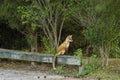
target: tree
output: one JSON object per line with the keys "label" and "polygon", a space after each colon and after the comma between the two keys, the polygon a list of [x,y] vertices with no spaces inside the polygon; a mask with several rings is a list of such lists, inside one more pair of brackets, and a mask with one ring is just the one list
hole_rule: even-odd
{"label": "tree", "polygon": [[15,1],[13,0],[9,1],[11,0],[1,0],[0,5],[0,19],[2,20],[6,20],[6,22],[10,25],[8,26],[12,28],[12,29],[16,27],[21,26],[21,23],[18,21],[21,19],[18,18],[17,11],[17,7],[21,5],[24,5],[22,4],[26,2],[22,0]]}
{"label": "tree", "polygon": [[37,53],[37,34],[38,36],[37,31],[39,24],[38,26],[37,22],[39,19],[38,18],[38,14],[36,10],[36,8],[32,3],[32,2],[28,5],[24,5],[16,7],[18,8],[18,12],[19,14],[20,20],[23,26],[17,27],[16,28],[22,33],[26,36],[28,42],[31,47],[31,52],[32,52],[36,51]]}
{"label": "tree", "polygon": [[43,25],[42,26],[42,28],[45,34],[49,40],[49,41],[51,48],[54,48],[52,49],[56,50],[59,44],[60,39],[61,35],[61,33],[65,19],[66,19],[66,17],[68,14],[67,8],[69,8],[69,1],[53,0],[33,0],[35,1],[35,5],[39,6],[37,7],[39,10],[39,24]]}
{"label": "tree", "polygon": [[[103,61],[102,60],[102,65],[106,65],[107,67],[108,63],[108,59],[109,55],[112,45],[113,44],[115,40],[117,40],[120,35],[120,31],[118,30],[120,30],[118,25],[118,21],[116,20],[119,20],[117,16],[116,17],[116,12],[117,14],[119,10],[118,9],[118,5],[117,1],[118,2],[120,1],[116,0],[117,2],[116,2],[112,0],[106,0],[108,1],[101,0],[95,1],[97,0],[83,0],[85,1],[79,0],[78,4],[76,4],[73,11],[74,21],[77,22],[78,25],[82,25],[81,24],[86,28],[83,32],[83,33],[88,40],[92,46],[98,50],[99,50],[100,54],[101,57]],[[113,6],[113,2],[115,6],[116,5],[115,8],[110,7]],[[116,10],[114,14],[114,9]]]}
{"label": "tree", "polygon": [[[17,36],[21,36],[18,34],[21,34],[16,32],[20,32],[19,31],[18,27],[22,27],[22,24],[20,23],[20,19],[19,19],[17,11],[17,7],[21,5],[25,5],[27,3],[23,3],[26,1],[21,0],[17,1],[11,0],[12,1],[6,0],[1,0],[0,3],[0,22],[4,22],[2,23],[6,24],[1,26],[3,26],[5,29],[5,26],[6,25],[6,31],[7,31],[7,27],[9,31],[8,32],[11,31],[12,29],[12,33],[16,33],[14,32],[18,33],[14,35]],[[13,46],[13,45],[17,45],[15,42],[18,42],[16,41],[15,40],[17,39],[14,39],[14,43],[14,44],[13,43],[11,49]],[[6,35],[11,36],[9,34]],[[27,40],[25,39],[24,39],[25,41]],[[8,38],[7,36],[6,38]],[[14,47],[15,50],[15,46]]]}

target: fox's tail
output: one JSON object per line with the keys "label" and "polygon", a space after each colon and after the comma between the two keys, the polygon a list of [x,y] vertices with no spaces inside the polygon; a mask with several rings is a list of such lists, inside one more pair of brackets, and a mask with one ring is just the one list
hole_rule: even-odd
{"label": "fox's tail", "polygon": [[59,54],[55,54],[53,58],[52,64],[53,68],[53,70],[56,70],[56,66],[55,68],[56,64],[56,59]]}

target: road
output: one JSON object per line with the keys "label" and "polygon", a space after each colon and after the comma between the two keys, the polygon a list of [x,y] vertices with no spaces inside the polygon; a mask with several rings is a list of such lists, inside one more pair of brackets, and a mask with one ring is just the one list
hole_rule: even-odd
{"label": "road", "polygon": [[34,71],[29,71],[21,70],[23,71],[17,70],[10,70],[0,69],[0,80],[82,80],[80,79],[75,79],[68,77],[70,78],[59,75],[51,75],[38,72]]}

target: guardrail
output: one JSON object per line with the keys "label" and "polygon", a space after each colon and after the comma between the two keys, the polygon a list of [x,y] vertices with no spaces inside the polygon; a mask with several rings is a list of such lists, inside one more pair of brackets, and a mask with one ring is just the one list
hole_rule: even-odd
{"label": "guardrail", "polygon": [[[9,59],[22,60],[34,62],[41,62],[48,63],[52,63],[52,60],[54,55],[52,54],[37,53],[29,52],[16,51],[14,50],[0,49],[0,58]],[[74,56],[63,55],[59,56],[57,58],[57,64],[65,64],[72,65],[76,65],[80,67],[81,63],[80,65],[80,61]]]}

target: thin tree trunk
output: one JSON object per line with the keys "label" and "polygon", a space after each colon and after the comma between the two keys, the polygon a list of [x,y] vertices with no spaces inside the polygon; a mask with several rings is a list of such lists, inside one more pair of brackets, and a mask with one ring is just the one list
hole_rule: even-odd
{"label": "thin tree trunk", "polygon": [[104,66],[105,60],[104,61],[105,57],[104,59],[105,55],[104,57],[104,50],[102,45],[100,48],[100,54],[102,61],[101,59],[102,63],[102,66]]}
{"label": "thin tree trunk", "polygon": [[[36,33],[32,35],[31,48],[31,52],[37,52],[37,32],[34,32]],[[35,62],[31,62],[31,67],[34,68],[36,67]]]}
{"label": "thin tree trunk", "polygon": [[37,36],[37,31],[35,34],[35,52],[38,52],[38,47]]}
{"label": "thin tree trunk", "polygon": [[[35,45],[34,47],[33,43],[31,43],[31,52],[34,52],[35,50]],[[36,67],[35,62],[31,62],[31,67],[34,68]],[[32,40],[32,42],[33,42],[33,41]]]}
{"label": "thin tree trunk", "polygon": [[108,66],[109,62],[108,64],[109,55],[109,52],[110,50],[108,45],[106,45],[105,48],[105,55],[106,61],[105,65]]}
{"label": "thin tree trunk", "polygon": [[106,46],[101,46],[100,49],[100,53],[102,61],[102,66],[108,66],[109,62],[108,64],[109,52],[110,51],[109,46],[105,45]]}
{"label": "thin tree trunk", "polygon": [[86,51],[85,55],[87,56],[90,56],[89,50],[92,46],[93,45],[88,45],[86,50],[85,53]]}

